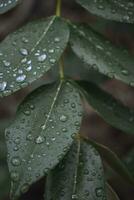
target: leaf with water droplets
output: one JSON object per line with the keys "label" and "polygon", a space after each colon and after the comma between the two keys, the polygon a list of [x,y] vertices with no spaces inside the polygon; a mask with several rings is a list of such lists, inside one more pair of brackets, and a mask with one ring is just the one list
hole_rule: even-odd
{"label": "leaf with water droplets", "polygon": [[43,176],[51,169],[56,165],[65,154],[72,143],[74,134],[79,131],[81,120],[82,114],[82,110],[80,97],[78,91],[70,83],[64,82],[59,83],[55,83],[52,85],[42,87],[38,89],[25,99],[18,111],[15,119],[6,131],[7,144],[9,156],[8,157],[8,163],[11,176],[12,179],[11,196],[16,197],[28,190],[30,185],[41,178]]}
{"label": "leaf with water droplets", "polygon": [[122,162],[116,154],[107,147],[99,143],[97,143],[87,138],[88,139],[84,138],[83,137],[84,141],[86,141],[90,144],[94,146],[100,154],[102,158],[106,161],[111,168],[123,178],[125,178],[123,179],[129,182],[129,183],[134,185],[134,179],[131,174],[127,169],[123,162]]}
{"label": "leaf with water droplets", "polygon": [[78,141],[73,144],[70,150],[61,163],[48,175],[47,180],[45,194],[45,200],[52,200],[50,199],[59,200],[69,200],[73,199],[80,200],[88,200],[86,199],[95,200],[99,200],[106,199],[105,196],[105,183],[103,171],[103,166],[99,155],[95,149],[94,148],[94,147],[83,141]]}
{"label": "leaf with water droplets", "polygon": [[130,173],[131,173],[132,177],[134,177],[134,148],[132,148],[132,149],[128,151],[126,155],[124,156],[123,161]]}
{"label": "leaf with water droplets", "polygon": [[[45,20],[41,20],[32,22],[23,27],[17,31],[8,36],[0,45],[0,67],[1,65],[0,74],[0,96],[5,96],[10,94],[18,90],[23,87],[25,87],[42,76],[50,69],[52,68],[59,59],[65,48],[67,44],[69,36],[69,31],[68,27],[65,22],[61,19],[55,16],[53,16]],[[59,30],[60,27],[60,32]]]}
{"label": "leaf with water droplets", "polygon": [[5,13],[13,8],[19,3],[20,3],[20,0],[0,0],[0,14],[1,14]]}
{"label": "leaf with water droplets", "polygon": [[134,67],[133,69],[134,62],[134,58],[125,50],[118,48],[111,43],[107,40],[102,37],[104,36],[98,35],[95,31],[91,30],[89,26],[83,26],[70,25],[71,29],[71,38],[70,40],[71,46],[75,54],[87,64],[88,64],[87,70],[92,68],[107,76],[111,78],[114,78],[122,81],[129,85],[134,86]]}
{"label": "leaf with water droplets", "polygon": [[91,13],[104,18],[111,20],[113,20],[126,23],[134,23],[134,1],[132,0],[76,0],[77,4],[78,3],[87,10]]}
{"label": "leaf with water droplets", "polygon": [[[0,199],[4,199],[8,196],[10,185],[10,178],[9,174],[8,169],[6,158],[7,154],[6,144],[4,134],[4,130],[2,129],[5,128],[5,124],[3,120],[1,120],[0,123]],[[4,127],[3,126],[4,123]]]}
{"label": "leaf with water droplets", "polygon": [[90,82],[81,81],[76,83],[79,83],[80,89],[84,95],[84,96],[88,102],[95,110],[106,122],[119,129],[125,132],[133,135],[134,133],[134,109],[130,109],[122,104],[122,103],[118,101],[112,96],[101,89],[94,84]]}

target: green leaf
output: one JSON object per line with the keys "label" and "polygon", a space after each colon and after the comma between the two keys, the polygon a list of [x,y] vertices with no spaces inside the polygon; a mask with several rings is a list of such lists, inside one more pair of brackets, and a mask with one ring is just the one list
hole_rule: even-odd
{"label": "green leaf", "polygon": [[101,144],[95,142],[87,138],[86,140],[84,137],[84,141],[89,141],[89,144],[93,145],[97,150],[100,154],[103,159],[108,163],[111,168],[123,178],[125,178],[123,179],[129,182],[129,183],[134,185],[134,180],[124,164],[119,158],[116,154],[107,147]]}
{"label": "green leaf", "polygon": [[0,0],[0,14],[6,13],[8,11],[13,8],[18,4],[20,3],[20,0]]}
{"label": "green leaf", "polygon": [[0,45],[0,63],[1,67],[0,76],[0,96],[8,95],[31,83],[42,76],[50,69],[52,68],[59,59],[65,48],[67,44],[69,37],[69,31],[68,27],[65,22],[61,19],[55,16],[54,16],[47,19],[46,21],[42,20],[32,22],[23,27],[14,33],[8,36]]}
{"label": "green leaf", "polygon": [[110,43],[109,41],[105,39],[100,35],[93,31],[87,26],[80,26],[70,25],[71,29],[71,38],[70,40],[71,46],[75,54],[80,58],[86,63],[88,64],[87,70],[88,68],[88,70],[92,68],[95,69],[101,73],[111,78],[114,78],[122,81],[132,86],[134,86],[134,69],[133,67],[134,63],[134,59],[127,51],[120,48],[118,48]]}
{"label": "green leaf", "polygon": [[121,130],[126,133],[134,135],[134,109],[130,109],[117,100],[109,94],[102,90],[94,84],[86,82],[82,81],[84,82],[79,82],[77,83],[81,86],[80,89],[84,95],[87,101],[102,118],[108,123],[114,127]]}
{"label": "green leaf", "polygon": [[126,23],[134,23],[134,4],[133,0],[118,0],[120,1],[114,0],[100,0],[76,0],[77,4],[78,3],[87,10],[91,13],[96,15],[111,20],[113,20]]}
{"label": "green leaf", "polygon": [[110,200],[119,200],[118,196],[117,195],[113,189],[108,183],[107,185],[107,199]]}
{"label": "green leaf", "polygon": [[38,180],[42,177],[57,164],[65,154],[72,143],[74,134],[79,131],[81,120],[82,114],[82,110],[80,97],[78,91],[70,83],[64,82],[59,83],[61,84],[55,84],[41,87],[30,95],[26,99],[21,106],[18,111],[15,119],[6,131],[8,152],[9,153],[8,162],[10,172],[12,181],[11,194],[12,198],[15,198],[28,190],[30,185]]}
{"label": "green leaf", "polygon": [[124,160],[124,163],[129,171],[134,178],[134,148],[132,148],[124,157],[123,162]]}
{"label": "green leaf", "polygon": [[[82,62],[74,53],[71,49],[72,48],[68,48],[66,52],[66,56],[64,58],[64,72],[67,78],[68,77],[73,77],[73,79],[77,79],[90,81],[98,84],[103,83],[108,79],[106,75],[105,77],[104,75],[100,73],[95,70],[92,69],[87,71],[85,64],[85,63]],[[77,71],[76,69],[77,66]]]}
{"label": "green leaf", "polygon": [[78,141],[78,142],[73,144],[69,152],[65,157],[63,161],[48,175],[47,180],[45,194],[45,200],[53,200],[51,199],[58,200],[71,200],[69,199],[86,200],[88,199],[93,200],[99,200],[106,199],[105,196],[105,183],[102,163],[99,155],[93,146],[92,146],[87,143],[82,141]]}
{"label": "green leaf", "polygon": [[7,153],[6,144],[4,135],[3,126],[4,123],[0,121],[0,199],[4,199],[8,196],[10,185],[10,178],[8,170],[7,161],[6,162]]}

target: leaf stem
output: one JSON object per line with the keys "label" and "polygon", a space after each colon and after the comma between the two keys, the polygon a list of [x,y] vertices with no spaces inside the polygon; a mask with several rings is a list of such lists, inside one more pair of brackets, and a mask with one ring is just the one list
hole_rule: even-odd
{"label": "leaf stem", "polygon": [[60,79],[63,80],[64,78],[64,65],[63,56],[62,56],[59,62],[59,67]]}
{"label": "leaf stem", "polygon": [[56,16],[60,17],[61,15],[61,1],[63,0],[57,0],[56,9]]}
{"label": "leaf stem", "polygon": [[[63,80],[64,78],[64,66],[63,55],[60,59],[59,64],[59,69],[60,79]],[[61,10],[62,4],[62,0],[57,0],[56,9],[56,16],[59,17],[61,16]]]}

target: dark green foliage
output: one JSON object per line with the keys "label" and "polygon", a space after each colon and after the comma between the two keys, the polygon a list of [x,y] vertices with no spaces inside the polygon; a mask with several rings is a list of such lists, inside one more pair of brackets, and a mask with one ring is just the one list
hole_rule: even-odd
{"label": "dark green foliage", "polygon": [[[14,93],[24,87],[26,87],[45,75],[50,69],[54,76],[53,84],[47,84],[36,89],[33,93],[28,95],[18,108],[15,118],[5,130],[6,140],[0,133],[0,199],[7,195],[9,186],[11,199],[15,199],[27,192],[33,183],[46,176],[45,195],[44,200],[118,200],[117,196],[107,182],[104,172],[102,160],[106,161],[110,167],[114,169],[121,177],[133,184],[132,170],[129,164],[133,164],[132,154],[125,159],[126,167],[116,155],[116,154],[106,147],[91,140],[84,139],[79,132],[82,119],[82,114],[83,110],[81,102],[81,97],[109,124],[127,134],[134,134],[134,110],[127,107],[106,92],[101,89],[101,84],[110,79],[116,79],[125,83],[130,86],[134,86],[134,58],[125,49],[115,46],[86,24],[81,24],[75,25],[71,22],[62,18],[60,13],[62,0],[57,0],[57,4],[56,15],[49,18],[31,22],[21,28],[8,36],[0,45],[0,97],[2,98]],[[107,19],[128,23],[134,23],[134,1],[116,0],[77,0],[75,1],[85,8],[91,13]],[[4,13],[17,5],[21,1],[9,0],[0,0],[0,14]],[[74,79],[80,79],[81,81],[74,82]],[[6,141],[8,154],[6,151],[5,143]],[[70,68],[68,72],[68,65]]]}

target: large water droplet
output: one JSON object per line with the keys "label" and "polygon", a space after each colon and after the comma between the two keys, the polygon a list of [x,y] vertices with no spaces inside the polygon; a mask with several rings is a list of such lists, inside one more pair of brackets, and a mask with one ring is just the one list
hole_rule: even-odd
{"label": "large water droplet", "polygon": [[14,166],[18,166],[22,163],[21,162],[19,157],[13,157],[11,161],[11,162]]}
{"label": "large water droplet", "polygon": [[15,182],[17,182],[19,179],[19,174],[18,173],[14,171],[15,172],[11,172],[11,180]]}
{"label": "large water droplet", "polygon": [[44,142],[44,140],[45,140],[43,136],[38,136],[35,141],[37,143],[35,144],[40,144]]}
{"label": "large water droplet", "polygon": [[23,56],[27,56],[28,54],[28,50],[26,49],[21,48],[20,51],[20,52]]}
{"label": "large water droplet", "polygon": [[8,82],[3,81],[5,82],[0,83],[0,91],[4,91],[6,89],[7,83]]}
{"label": "large water droplet", "polygon": [[38,56],[38,61],[40,62],[44,62],[46,60],[47,56],[46,54],[41,54],[43,55]]}
{"label": "large water droplet", "polygon": [[22,82],[26,79],[26,75],[23,74],[23,75],[18,76],[16,79],[17,82]]}
{"label": "large water droplet", "polygon": [[63,115],[60,117],[60,121],[65,122],[67,121],[67,116]]}

